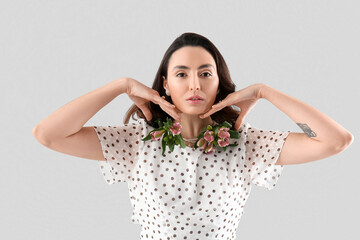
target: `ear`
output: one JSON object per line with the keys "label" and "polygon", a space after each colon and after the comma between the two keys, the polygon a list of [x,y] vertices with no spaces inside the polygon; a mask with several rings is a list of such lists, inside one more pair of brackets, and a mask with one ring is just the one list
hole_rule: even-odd
{"label": "ear", "polygon": [[163,85],[164,89],[168,89],[167,82],[166,78],[163,76],[162,75],[163,79]]}

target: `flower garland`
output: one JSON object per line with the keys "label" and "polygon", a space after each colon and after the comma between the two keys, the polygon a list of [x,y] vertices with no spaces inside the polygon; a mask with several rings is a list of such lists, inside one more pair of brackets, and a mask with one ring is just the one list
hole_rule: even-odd
{"label": "flower garland", "polygon": [[[194,147],[196,149],[198,148],[202,150],[207,154],[212,152],[216,152],[216,147],[221,147],[225,152],[228,146],[237,146],[237,144],[230,144],[230,138],[234,138],[236,139],[240,138],[240,134],[236,131],[229,129],[233,126],[225,120],[222,124],[215,124],[214,126],[208,125],[202,129],[200,133],[197,137]],[[167,118],[165,122],[162,122],[160,118],[155,120],[158,124],[159,128],[154,129],[150,131],[148,135],[142,139],[143,141],[152,140],[159,140],[162,136],[162,154],[164,154],[167,145],[172,153],[175,145],[180,145],[182,149],[186,147],[184,140],[180,134],[182,128],[181,123],[176,121],[173,123],[170,118]]]}

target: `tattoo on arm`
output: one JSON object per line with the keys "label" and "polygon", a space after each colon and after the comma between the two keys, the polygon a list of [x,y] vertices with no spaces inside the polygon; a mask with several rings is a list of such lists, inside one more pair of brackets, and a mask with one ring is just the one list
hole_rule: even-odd
{"label": "tattoo on arm", "polygon": [[315,137],[318,135],[313,131],[312,131],[310,127],[306,124],[298,123],[297,124],[303,131],[308,137]]}

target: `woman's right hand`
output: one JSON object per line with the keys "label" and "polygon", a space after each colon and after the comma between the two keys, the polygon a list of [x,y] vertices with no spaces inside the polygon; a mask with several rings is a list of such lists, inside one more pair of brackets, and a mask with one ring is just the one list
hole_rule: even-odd
{"label": "woman's right hand", "polygon": [[156,90],[152,89],[132,78],[127,78],[127,90],[126,92],[129,97],[141,110],[149,122],[152,118],[152,114],[148,107],[147,107],[146,103],[150,101],[160,106],[162,110],[166,112],[176,120],[181,121],[180,115],[178,113],[175,109],[176,109],[175,105],[174,105],[162,98]]}

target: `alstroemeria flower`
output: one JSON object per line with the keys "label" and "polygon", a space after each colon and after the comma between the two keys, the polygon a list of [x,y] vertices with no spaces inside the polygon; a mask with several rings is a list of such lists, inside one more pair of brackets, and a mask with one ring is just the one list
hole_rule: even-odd
{"label": "alstroemeria flower", "polygon": [[170,128],[170,132],[171,131],[173,135],[177,135],[181,133],[182,126],[181,125],[179,122],[175,122]]}
{"label": "alstroemeria flower", "polygon": [[215,152],[216,151],[214,147],[213,146],[213,141],[211,141],[207,146],[205,150],[205,153],[210,154],[208,153]]}
{"label": "alstroemeria flower", "polygon": [[197,142],[197,146],[200,147],[201,150],[205,149],[207,141],[203,138],[202,138]]}
{"label": "alstroemeria flower", "polygon": [[229,139],[230,138],[219,138],[217,142],[220,147],[224,147],[230,144]]}
{"label": "alstroemeria flower", "polygon": [[164,128],[163,130],[155,131],[151,133],[151,136],[152,140],[159,140],[165,131]]}
{"label": "alstroemeria flower", "polygon": [[206,130],[205,134],[204,132],[204,139],[209,142],[210,142],[214,140],[214,132],[209,130]]}
{"label": "alstroemeria flower", "polygon": [[229,128],[223,127],[221,127],[218,132],[218,135],[219,137],[225,139],[223,138],[228,138],[230,137],[230,133],[228,132]]}
{"label": "alstroemeria flower", "polygon": [[[214,152],[216,152],[216,148],[219,147],[226,148],[227,145],[234,146],[238,144],[230,144],[230,138],[239,138],[240,136],[239,132],[231,130],[230,131],[231,125],[229,122],[225,121],[221,124],[215,124],[214,126],[208,125],[202,129],[200,134],[198,135],[196,144],[194,148],[200,148],[204,153],[208,154]],[[143,141],[152,140],[159,140],[165,134],[166,136],[161,143],[163,147],[162,154],[166,151],[166,146],[170,146],[169,147],[172,152],[174,149],[174,145],[178,145],[180,144],[183,149],[185,146],[182,136],[180,135],[182,128],[181,123],[173,120],[167,117],[165,122],[161,119],[156,119],[157,125],[161,127],[154,131],[154,130],[141,140]],[[215,129],[219,129],[216,134],[215,133]]]}

